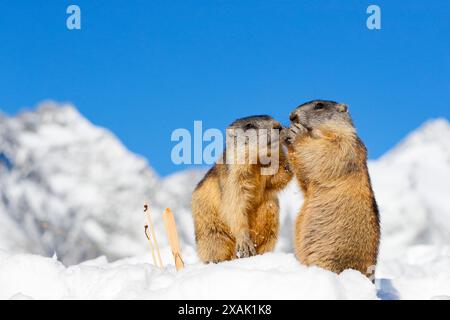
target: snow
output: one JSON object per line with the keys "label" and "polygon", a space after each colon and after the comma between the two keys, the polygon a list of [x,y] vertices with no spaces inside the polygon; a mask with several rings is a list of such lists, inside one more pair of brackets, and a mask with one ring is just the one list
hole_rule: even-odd
{"label": "snow", "polygon": [[55,259],[29,255],[0,256],[0,299],[24,297],[35,299],[306,299],[376,299],[376,290],[370,281],[356,271],[349,270],[339,275],[316,268],[308,268],[299,264],[292,254],[273,253],[261,256],[213,265],[193,264],[177,273],[172,266],[161,270],[147,263],[150,258],[149,256],[107,263],[102,259],[74,266],[66,267]]}
{"label": "snow", "polygon": [[0,251],[0,299],[276,299],[450,299],[450,247],[438,250],[430,246],[414,246],[405,253],[405,261],[400,260],[380,261],[375,284],[355,270],[347,270],[339,275],[316,267],[307,267],[300,264],[291,253],[269,253],[264,255],[217,264],[201,264],[195,256],[195,251],[191,248],[184,250],[183,255],[186,261],[186,268],[178,272],[175,271],[168,248],[163,249],[163,259],[168,265],[163,270],[153,266],[149,254],[108,263],[104,257],[67,267],[56,259],[26,254],[9,255]]}
{"label": "snow", "polygon": [[[159,178],[144,159],[129,152],[112,133],[89,122],[72,105],[44,102],[34,111],[27,111],[15,117],[0,116],[0,298],[11,299],[108,299],[220,298],[243,299],[377,299],[450,299],[450,200],[450,126],[445,119],[430,120],[408,136],[382,158],[368,163],[380,211],[382,227],[381,247],[375,285],[356,271],[349,270],[339,275],[314,267],[308,268],[299,264],[293,255],[293,224],[302,202],[302,195],[294,181],[280,195],[280,214],[281,230],[275,253],[213,265],[201,265],[195,253],[194,228],[190,210],[190,196],[196,184],[204,174],[205,170],[187,170],[163,179]],[[145,200],[150,202],[158,240],[163,250],[163,259],[167,264],[173,260],[164,233],[161,217],[164,207],[170,207],[176,216],[186,269],[177,273],[172,265],[160,270],[152,265],[144,235],[142,207]]]}
{"label": "snow", "polygon": [[442,247],[419,245],[411,247],[404,253],[399,253],[397,259],[381,260],[376,275],[380,280],[383,290],[379,293],[381,298],[400,299],[445,299],[450,298],[450,247]]}

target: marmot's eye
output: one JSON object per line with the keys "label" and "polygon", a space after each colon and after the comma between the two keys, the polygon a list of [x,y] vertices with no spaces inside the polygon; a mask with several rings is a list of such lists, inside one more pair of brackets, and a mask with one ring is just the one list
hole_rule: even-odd
{"label": "marmot's eye", "polygon": [[321,103],[317,103],[314,108],[314,110],[321,110],[325,108],[325,104]]}

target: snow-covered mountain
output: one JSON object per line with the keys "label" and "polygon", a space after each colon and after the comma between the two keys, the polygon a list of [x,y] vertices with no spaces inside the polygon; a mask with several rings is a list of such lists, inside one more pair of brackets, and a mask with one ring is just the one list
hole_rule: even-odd
{"label": "snow-covered mountain", "polygon": [[[129,152],[113,134],[92,124],[80,115],[73,106],[48,102],[41,105],[34,111],[26,112],[14,117],[0,116],[0,249],[15,253],[28,252],[49,256],[55,253],[65,264],[72,264],[102,255],[112,259],[140,254],[146,251],[143,229],[142,203],[150,200],[160,243],[164,246],[165,242],[160,216],[164,207],[171,207],[175,213],[183,244],[190,247],[194,245],[193,226],[189,206],[191,192],[204,173],[200,170],[179,172],[165,179],[159,179],[145,160]],[[383,231],[382,254],[390,255],[413,244],[441,244],[450,242],[450,183],[450,126],[446,120],[438,119],[427,123],[409,136],[393,150],[380,159],[369,164],[378,202],[380,206]],[[282,231],[277,251],[292,251],[292,223],[301,204],[301,194],[294,183],[281,194],[281,213]]]}
{"label": "snow-covered mountain", "polygon": [[0,122],[0,247],[14,252],[23,251],[48,255],[55,253],[66,263],[74,263],[103,254],[116,258],[140,252],[142,234],[134,230],[142,220],[142,204],[153,192],[159,182],[157,176],[149,167],[145,160],[131,153],[108,131],[93,125],[80,115],[76,109],[69,105],[57,105],[50,102],[41,104],[36,111],[26,112],[14,118],[1,117]]}
{"label": "snow-covered mountain", "polygon": [[421,127],[409,135],[396,147],[380,159],[370,164],[370,170],[381,212],[383,236],[385,240],[382,247],[383,253],[392,256],[401,249],[413,244],[450,244],[450,125],[445,119],[438,119],[427,122]]}

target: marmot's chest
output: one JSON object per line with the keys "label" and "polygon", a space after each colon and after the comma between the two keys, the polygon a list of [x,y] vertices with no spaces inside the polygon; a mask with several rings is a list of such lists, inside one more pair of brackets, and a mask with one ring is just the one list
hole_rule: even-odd
{"label": "marmot's chest", "polygon": [[248,191],[247,196],[250,201],[253,205],[257,205],[264,201],[264,199],[267,195],[267,178],[264,176],[259,176],[254,179],[251,182],[248,186],[247,193]]}

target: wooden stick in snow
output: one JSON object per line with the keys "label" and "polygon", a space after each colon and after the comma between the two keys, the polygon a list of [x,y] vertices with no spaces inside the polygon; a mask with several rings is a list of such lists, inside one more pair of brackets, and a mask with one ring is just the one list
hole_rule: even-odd
{"label": "wooden stick in snow", "polygon": [[175,219],[170,209],[168,207],[163,214],[163,219],[168,237],[170,246],[171,246],[173,257],[174,255],[175,265],[177,270],[184,268],[184,263],[181,256],[181,252],[180,247],[178,234]]}
{"label": "wooden stick in snow", "polygon": [[[155,244],[151,246],[155,248],[157,255],[158,261],[159,262],[154,264],[158,266],[163,269],[163,265],[161,257],[158,243],[156,237],[150,213],[150,209],[148,203],[144,204],[144,213],[146,217],[148,223],[148,227],[150,230],[150,241],[153,240]],[[153,250],[151,254],[154,254]]]}
{"label": "wooden stick in snow", "polygon": [[147,224],[144,226],[145,230],[144,228],[145,235],[147,239],[151,249],[152,256],[153,262],[155,266],[159,266],[158,265],[155,254],[155,250],[152,242],[150,237],[148,233],[148,226]]}

